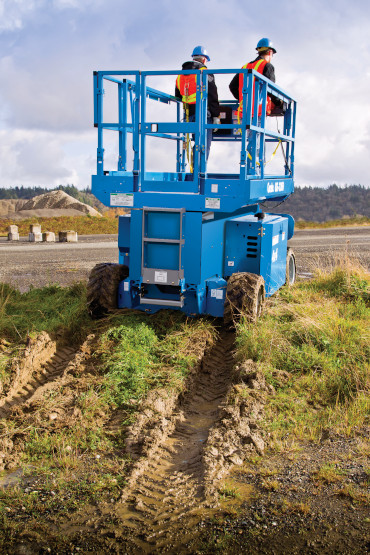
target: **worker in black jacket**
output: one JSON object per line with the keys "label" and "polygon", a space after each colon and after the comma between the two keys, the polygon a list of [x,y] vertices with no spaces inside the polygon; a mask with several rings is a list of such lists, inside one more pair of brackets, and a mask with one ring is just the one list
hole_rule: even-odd
{"label": "worker in black jacket", "polygon": [[[176,80],[175,96],[183,101],[185,113],[185,117],[187,121],[195,121],[196,87],[196,74],[191,75],[179,75]],[[217,87],[215,83],[215,79],[213,74],[208,74],[208,98],[207,123],[219,124],[220,107],[219,104]],[[182,70],[198,69],[197,70],[207,69],[205,63],[210,60],[206,49],[202,46],[196,46],[193,51],[192,56],[192,61],[185,62],[182,66]],[[212,138],[212,129],[207,129],[207,145],[206,156],[208,160]]]}
{"label": "worker in black jacket", "polygon": [[[275,82],[275,72],[274,67],[271,62],[273,56],[276,52],[271,40],[267,38],[262,38],[258,43],[256,48],[258,55],[256,59],[244,65],[241,69],[253,69],[257,71],[273,82]],[[244,79],[244,75],[238,72],[233,78],[229,85],[229,88],[234,97],[239,101],[239,117],[241,120],[242,108],[242,99],[243,95],[242,91]],[[275,107],[281,108],[283,104],[281,100],[270,93],[267,98],[267,102],[266,111],[267,115],[271,114]]]}

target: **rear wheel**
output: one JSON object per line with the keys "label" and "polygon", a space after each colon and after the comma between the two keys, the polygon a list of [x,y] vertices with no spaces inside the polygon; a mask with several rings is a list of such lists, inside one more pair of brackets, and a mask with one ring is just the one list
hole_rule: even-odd
{"label": "rear wheel", "polygon": [[296,279],[296,265],[295,256],[293,250],[289,247],[287,251],[286,272],[286,285],[291,286],[295,283]]}
{"label": "rear wheel", "polygon": [[104,317],[111,311],[117,308],[117,296],[118,286],[120,282],[128,277],[128,267],[124,265],[106,263],[96,264],[90,273],[87,288],[87,299],[88,311],[92,318],[96,319]]}
{"label": "rear wheel", "polygon": [[228,325],[234,324],[240,320],[241,316],[245,316],[249,320],[255,322],[260,316],[265,298],[265,286],[263,277],[259,275],[243,272],[245,273],[235,273],[229,279],[227,286],[224,313],[224,322]]}

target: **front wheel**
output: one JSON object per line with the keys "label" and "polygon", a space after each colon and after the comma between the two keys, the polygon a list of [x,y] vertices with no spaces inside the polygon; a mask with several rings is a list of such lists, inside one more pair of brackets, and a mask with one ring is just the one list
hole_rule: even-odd
{"label": "front wheel", "polygon": [[255,322],[261,314],[265,298],[265,285],[263,277],[259,275],[245,272],[241,272],[234,274],[229,278],[226,291],[226,295],[224,311],[224,322],[228,325],[232,325],[238,322],[243,315],[250,321]]}
{"label": "front wheel", "polygon": [[96,265],[90,272],[87,289],[87,299],[88,311],[92,318],[96,319],[104,317],[111,311],[117,308],[117,302],[118,286],[120,282],[128,277],[128,267],[124,265],[109,263],[102,263]]}
{"label": "front wheel", "polygon": [[293,250],[289,247],[287,251],[286,266],[286,284],[289,288],[291,286],[295,283],[296,279],[296,263],[295,256]]}

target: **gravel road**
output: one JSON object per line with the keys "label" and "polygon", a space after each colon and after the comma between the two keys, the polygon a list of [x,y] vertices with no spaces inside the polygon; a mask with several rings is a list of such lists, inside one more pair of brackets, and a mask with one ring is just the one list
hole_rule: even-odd
{"label": "gravel road", "polygon": [[[4,237],[0,237],[0,282],[10,283],[23,292],[28,290],[30,286],[40,287],[53,283],[58,283],[65,286],[77,281],[86,280],[90,271],[95,264],[102,262],[117,262],[118,256],[117,235],[95,235],[93,236],[79,236],[79,243],[29,243],[26,238],[21,238],[19,242],[9,243]],[[364,266],[370,268],[370,225],[364,227],[298,230],[290,243],[296,254],[298,272],[301,277],[309,277],[315,268],[331,264],[336,258],[343,257],[345,253],[358,257]]]}

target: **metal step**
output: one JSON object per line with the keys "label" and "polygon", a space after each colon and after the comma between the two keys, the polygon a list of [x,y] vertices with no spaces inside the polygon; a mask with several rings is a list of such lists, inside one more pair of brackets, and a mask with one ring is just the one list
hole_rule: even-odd
{"label": "metal step", "polygon": [[179,244],[183,245],[184,244],[184,240],[182,239],[164,239],[149,237],[143,237],[143,242],[161,243],[174,244]]}
{"label": "metal step", "polygon": [[159,305],[171,307],[177,307],[182,308],[184,305],[184,297],[180,298],[180,300],[164,299],[150,298],[144,297],[140,297],[140,304],[157,305]]}

